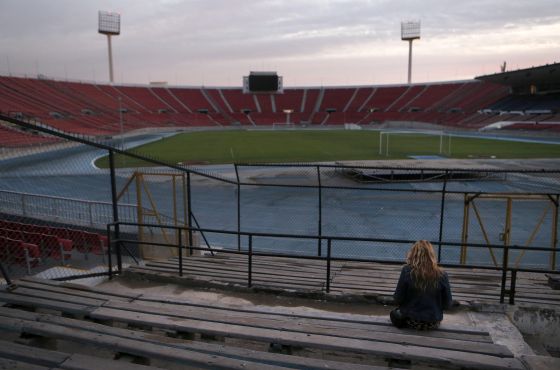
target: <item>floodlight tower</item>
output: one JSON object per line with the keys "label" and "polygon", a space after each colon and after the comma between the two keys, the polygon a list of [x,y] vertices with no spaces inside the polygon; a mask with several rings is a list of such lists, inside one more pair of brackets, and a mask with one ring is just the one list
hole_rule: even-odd
{"label": "floodlight tower", "polygon": [[107,36],[108,44],[109,73],[110,81],[112,84],[114,81],[112,51],[111,36],[116,36],[120,34],[120,14],[103,11],[99,11],[99,21],[98,32]]}
{"label": "floodlight tower", "polygon": [[421,24],[420,21],[409,21],[405,22],[401,22],[401,40],[409,42],[409,46],[408,69],[408,84],[412,83],[411,82],[412,54],[412,44],[415,39],[420,39],[420,28]]}

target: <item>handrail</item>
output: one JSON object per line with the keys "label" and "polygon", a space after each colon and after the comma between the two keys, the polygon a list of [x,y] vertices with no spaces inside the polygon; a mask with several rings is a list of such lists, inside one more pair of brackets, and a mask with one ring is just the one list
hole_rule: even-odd
{"label": "handrail", "polygon": [[[207,232],[243,236],[248,236],[248,246],[246,251],[239,249],[222,249],[219,253],[247,255],[247,286],[252,288],[252,262],[254,256],[280,257],[298,259],[308,259],[326,261],[325,293],[330,293],[331,263],[335,261],[370,262],[389,264],[402,264],[402,261],[397,261],[369,258],[357,258],[337,257],[332,255],[333,241],[358,241],[402,243],[410,244],[415,241],[403,239],[364,238],[321,235],[293,234],[266,233],[222,230],[214,229],[205,229],[181,226],[162,226],[158,227],[180,230],[186,230],[190,233],[195,232]],[[553,248],[521,246],[495,245],[489,247],[501,248],[504,252],[501,266],[495,266],[472,264],[460,264],[440,263],[442,267],[463,268],[475,268],[502,272],[500,288],[500,303],[504,303],[505,295],[509,295],[509,304],[515,304],[515,292],[517,272],[557,273],[557,270],[509,267],[509,250],[553,251]],[[254,237],[268,237],[323,240],[327,240],[327,256],[317,255],[300,255],[285,253],[259,252],[254,251],[253,241]],[[182,251],[182,242],[180,238],[177,244],[172,244],[124,239],[110,239],[110,244],[133,243],[178,248],[179,252],[179,275],[183,276]],[[111,235],[111,229],[123,225],[133,226],[133,223],[125,222],[115,222],[107,225],[107,232]],[[490,245],[474,243],[469,243],[468,247],[481,248],[486,248]],[[461,246],[465,243],[444,242],[439,245]],[[209,246],[205,248],[189,245],[189,250],[206,250]],[[510,286],[508,290],[507,285],[507,272],[511,272]],[[147,227],[154,226],[153,224],[136,224]],[[119,266],[119,272],[122,272],[122,266]],[[439,243],[433,240],[434,245]],[[121,250],[117,248],[118,254]]]}
{"label": "handrail", "polygon": [[[48,221],[59,220],[68,220],[74,223],[81,222],[86,225],[93,226],[104,226],[111,218],[111,213],[112,202],[95,201],[55,196],[5,190],[0,190],[0,198],[5,199],[9,197],[15,199],[12,203],[18,205],[13,207],[4,206],[2,211],[9,214],[35,218],[48,218]],[[135,220],[137,205],[126,203],[120,203],[118,206],[124,216],[129,220]],[[59,210],[62,205],[68,208],[72,208],[75,212],[62,218]],[[166,221],[173,222],[172,218],[167,215],[159,215]],[[71,215],[77,215],[80,217],[74,217]]]}
{"label": "handrail", "polygon": [[[98,201],[94,201],[85,199],[81,199],[68,197],[64,197],[52,195],[37,194],[35,193],[22,192],[7,190],[0,190],[0,193],[4,193],[16,195],[26,196],[39,197],[53,199],[78,202],[81,203],[88,203],[108,205],[112,205],[112,203],[110,202]],[[136,204],[123,203],[118,206],[125,206],[136,207]]]}
{"label": "handrail", "polygon": [[[110,226],[118,225],[131,226],[158,227],[163,228],[189,230],[201,232],[225,234],[230,235],[241,235],[246,236],[287,238],[316,240],[317,239],[326,240],[330,239],[334,241],[350,241],[373,242],[395,243],[402,244],[411,244],[418,240],[406,239],[397,239],[377,238],[357,237],[326,235],[292,234],[284,233],[270,233],[260,232],[236,231],[217,229],[189,227],[187,226],[163,225],[147,223],[134,223],[125,221],[116,223],[109,223]],[[516,250],[547,251],[552,251],[556,249],[548,247],[536,247],[520,246],[516,245],[506,246],[502,244],[493,244],[471,243],[470,242],[465,245],[480,248],[494,248]],[[445,241],[440,244],[450,246],[462,246],[466,243],[458,242],[449,242]],[[433,244],[439,244],[439,241],[429,241]]]}

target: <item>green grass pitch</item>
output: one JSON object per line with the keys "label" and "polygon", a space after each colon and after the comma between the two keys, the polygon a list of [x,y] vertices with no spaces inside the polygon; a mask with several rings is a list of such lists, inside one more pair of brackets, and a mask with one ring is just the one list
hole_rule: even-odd
{"label": "green grass pitch", "polygon": [[[169,163],[204,164],[242,163],[318,162],[323,161],[389,159],[404,159],[414,155],[439,155],[440,137],[420,134],[402,134],[390,136],[389,156],[379,155],[379,131],[351,130],[302,130],[280,131],[268,130],[264,131],[236,130],[234,131],[214,131],[192,132],[180,134],[132,149],[134,153],[147,155]],[[486,139],[452,137],[451,142],[451,155],[445,154],[448,158],[545,158],[560,157],[560,145],[520,142]],[[120,167],[134,167],[150,165],[138,160],[116,156],[116,164]],[[104,157],[95,162],[98,167],[108,168],[108,158]],[[448,147],[448,137],[444,136],[443,143],[446,152]]]}

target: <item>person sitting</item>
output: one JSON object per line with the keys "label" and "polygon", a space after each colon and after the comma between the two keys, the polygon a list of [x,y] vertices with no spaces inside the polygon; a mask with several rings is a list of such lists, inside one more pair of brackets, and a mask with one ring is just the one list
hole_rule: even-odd
{"label": "person sitting", "polygon": [[427,330],[437,328],[443,318],[443,311],[451,306],[452,300],[451,290],[447,274],[438,265],[432,244],[424,239],[415,243],[407,254],[406,265],[402,268],[399,280],[393,298],[399,307],[391,311],[390,318],[393,325],[399,328],[409,327],[419,330]]}

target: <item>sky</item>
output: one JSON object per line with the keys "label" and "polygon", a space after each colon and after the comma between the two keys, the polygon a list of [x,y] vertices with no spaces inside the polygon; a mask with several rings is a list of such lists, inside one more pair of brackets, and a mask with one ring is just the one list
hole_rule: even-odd
{"label": "sky", "polygon": [[252,71],[276,71],[284,78],[284,86],[317,86],[395,84],[405,83],[407,79],[408,44],[400,39],[400,21],[417,20],[421,22],[421,39],[413,43],[413,82],[445,81],[467,79],[480,75],[498,72],[500,64],[506,60],[508,71],[560,61],[560,9],[556,0],[310,0],[0,0],[0,74],[35,76],[39,74],[54,78],[105,82],[109,80],[106,36],[97,33],[98,10],[121,13],[121,34],[112,40],[116,83],[144,84],[154,81],[167,81],[170,85],[241,86],[243,76]]}

